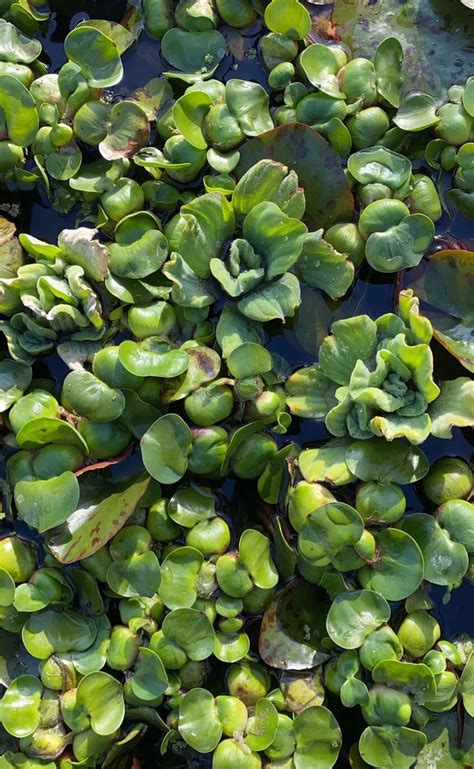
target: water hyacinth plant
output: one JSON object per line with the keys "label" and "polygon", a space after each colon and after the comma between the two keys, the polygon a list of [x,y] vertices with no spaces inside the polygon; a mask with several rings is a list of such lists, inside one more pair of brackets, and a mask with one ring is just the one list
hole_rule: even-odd
{"label": "water hyacinth plant", "polygon": [[0,6],[0,398],[3,474],[0,543],[0,769],[87,769],[204,766],[214,769],[461,769],[474,763],[474,633],[468,612],[474,577],[474,511],[467,431],[474,424],[472,274],[474,77],[458,53],[471,22],[440,0],[432,41],[427,40],[430,12],[424,0],[416,0],[409,17],[389,0],[352,11],[339,0],[330,9],[294,0],[145,0],[100,6],[101,19],[54,3],[5,1]]}

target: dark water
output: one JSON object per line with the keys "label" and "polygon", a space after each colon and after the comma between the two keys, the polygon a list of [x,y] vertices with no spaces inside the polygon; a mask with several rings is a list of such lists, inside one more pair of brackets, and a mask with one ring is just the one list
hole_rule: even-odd
{"label": "dark water", "polygon": [[[315,361],[317,350],[333,319],[366,313],[374,317],[393,309],[396,289],[396,276],[379,275],[366,266],[360,269],[353,289],[343,302],[333,302],[324,298],[320,292],[309,287],[303,288],[303,301],[296,316],[285,326],[274,324],[267,340],[268,348],[285,357],[292,369]],[[52,71],[57,71],[65,61],[63,41],[67,33],[77,22],[86,18],[105,18],[120,22],[126,5],[122,2],[56,1],[50,3],[54,15],[47,28],[40,37],[44,50],[42,58]],[[75,227],[79,211],[75,210],[63,217],[52,210],[41,191],[1,196],[1,202],[19,204],[20,211],[15,220],[19,231],[28,233],[53,243],[61,229]],[[228,45],[232,53],[223,61],[215,75],[216,79],[227,80],[233,77],[256,80],[266,85],[265,71],[256,51],[262,26],[258,23],[242,36],[234,30],[227,30]],[[143,34],[138,42],[123,55],[125,78],[112,92],[119,97],[144,84],[167,68],[160,57],[160,45]],[[258,496],[255,485],[237,480],[227,479],[218,490],[222,499],[224,512],[229,514],[237,532],[246,526],[264,522],[269,512]],[[465,610],[472,605],[474,588],[466,583],[455,592],[447,606],[442,603],[443,590],[433,587],[432,596],[436,602],[435,612],[442,626],[443,637],[452,638],[463,632],[474,637],[474,613]],[[168,754],[162,758],[151,734],[138,751],[145,766],[158,767],[186,766],[195,769],[211,766],[208,759],[185,754],[180,757]],[[453,440],[430,439],[422,446],[431,461],[446,454],[470,460],[472,456],[472,434],[455,428]],[[330,437],[321,423],[295,419],[288,436],[279,437],[281,445],[290,438],[303,447],[313,445]],[[452,219],[446,213],[437,226],[438,235],[461,240],[474,248],[473,223],[460,215]],[[357,708],[343,713],[337,701],[329,703],[343,727],[346,748],[356,739],[364,727]],[[466,375],[466,371],[440,346],[435,345],[436,377],[443,379]],[[50,355],[37,367],[36,376],[52,376],[59,386],[68,370],[56,355]],[[416,487],[405,488],[409,505],[409,512],[429,510]],[[114,475],[128,473],[140,467],[140,456],[136,455],[114,470]],[[223,666],[219,665],[213,676],[217,691],[222,682]],[[252,623],[248,631],[257,649],[258,623]],[[348,767],[347,754],[344,750],[336,767],[342,769]],[[27,533],[20,523],[21,533]]]}

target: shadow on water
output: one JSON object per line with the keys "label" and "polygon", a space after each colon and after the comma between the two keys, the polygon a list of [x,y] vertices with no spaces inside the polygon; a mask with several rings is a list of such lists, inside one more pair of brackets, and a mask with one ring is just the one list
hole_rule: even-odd
{"label": "shadow on water", "polygon": [[[365,266],[359,268],[355,285],[344,301],[335,302],[325,298],[318,290],[303,286],[303,301],[296,315],[284,326],[278,323],[270,325],[267,347],[284,357],[292,369],[315,362],[318,348],[330,325],[336,319],[366,313],[374,318],[394,308],[396,286],[394,276],[381,275]],[[125,9],[125,2],[94,2],[90,0],[51,0],[53,16],[46,30],[40,37],[44,50],[43,59],[52,71],[57,71],[65,61],[63,42],[69,30],[82,20],[89,18],[104,18],[120,22]],[[43,192],[4,194],[0,202],[19,206],[19,213],[15,220],[19,231],[28,232],[38,238],[54,242],[62,229],[76,227],[79,211],[75,209],[67,215],[60,215],[53,210]],[[243,34],[231,29],[224,30],[230,51],[215,74],[216,78],[226,81],[234,77],[253,80],[266,84],[265,70],[257,52],[261,24],[257,23]],[[122,98],[167,68],[160,55],[160,44],[144,36],[123,55],[125,78],[111,93]],[[226,479],[218,489],[237,532],[246,526],[263,524],[263,506],[253,483]],[[449,603],[443,604],[443,589],[433,588],[432,596],[436,603],[436,613],[443,630],[443,637],[452,638],[461,633],[467,633],[474,637],[474,614],[466,611],[466,607],[473,599],[473,588],[465,582],[453,595]],[[143,767],[187,767],[191,769],[211,769],[211,759],[193,754],[159,756],[159,746],[151,734],[139,749],[139,757]],[[466,431],[455,429],[453,439],[448,442],[431,438],[422,446],[431,461],[446,454],[462,457],[469,461],[472,455],[472,441]],[[282,444],[289,438],[306,447],[330,438],[323,423],[295,419],[288,436],[279,438]],[[439,235],[474,245],[471,222],[458,214],[454,219],[445,214],[436,229]],[[330,702],[343,728],[346,749],[356,740],[364,726],[359,710],[344,711],[338,702]],[[435,343],[436,374],[440,379],[466,375],[466,371],[440,346]],[[54,378],[58,387],[68,370],[56,355],[48,355],[35,369],[36,376]],[[408,512],[422,511],[431,512],[418,488],[407,486]],[[140,455],[136,454],[111,472],[118,477],[141,467]],[[224,667],[220,662],[207,685],[221,691]],[[337,769],[348,769],[348,759],[345,751],[336,765]],[[23,523],[16,523],[15,527],[23,534],[32,536]]]}

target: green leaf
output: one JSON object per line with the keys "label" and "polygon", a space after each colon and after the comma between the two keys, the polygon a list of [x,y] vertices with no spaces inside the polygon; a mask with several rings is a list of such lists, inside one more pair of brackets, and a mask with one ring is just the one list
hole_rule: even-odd
{"label": "green leaf", "polygon": [[331,329],[331,334],[324,339],[319,350],[319,359],[322,373],[334,382],[341,385],[349,383],[353,369],[359,360],[369,362],[375,356],[377,345],[377,328],[375,323],[367,314],[333,322]]}
{"label": "green leaf", "polygon": [[297,260],[301,252],[307,231],[307,227],[296,219],[286,216],[276,204],[271,202],[262,202],[253,207],[246,217],[243,224],[243,237],[251,243],[258,255],[262,256],[266,260],[265,277],[269,280],[284,274]]}
{"label": "green leaf", "polygon": [[[195,603],[197,596],[197,578],[204,561],[202,554],[197,550],[187,546],[177,548],[166,556],[161,566],[161,581],[159,592],[161,598],[166,606],[171,609],[190,609]],[[175,587],[179,584],[179,590]]]}
{"label": "green leaf", "polygon": [[150,475],[161,483],[170,484],[180,480],[186,472],[192,445],[192,433],[182,418],[175,414],[167,414],[156,420],[142,438],[140,444],[144,464]]}
{"label": "green leaf", "polygon": [[451,589],[459,586],[468,568],[469,561],[467,552],[464,546],[458,542],[452,541],[449,535],[430,514],[416,513],[403,519],[402,526],[404,531],[408,532],[417,543],[422,551],[424,562],[424,578],[431,583],[446,586]]}
{"label": "green leaf", "polygon": [[298,269],[304,281],[310,285],[325,291],[333,299],[341,298],[353,283],[355,270],[353,263],[348,259],[348,255],[340,253],[321,237],[321,232],[309,233],[305,239],[303,248],[297,264]]}
{"label": "green leaf", "polygon": [[214,697],[209,691],[201,688],[196,688],[185,694],[180,703],[179,712],[178,730],[185,742],[200,753],[209,753],[215,750],[222,737],[223,728],[219,719]]}
{"label": "green leaf", "polygon": [[335,644],[345,649],[355,649],[361,646],[365,640],[371,633],[389,620],[391,614],[389,605],[385,599],[377,593],[371,590],[362,590],[338,595],[330,607],[327,617],[326,625],[328,634]]}
{"label": "green leaf", "polygon": [[402,69],[403,55],[403,49],[399,41],[396,37],[388,37],[379,44],[374,56],[374,64],[376,76],[377,90],[380,96],[386,100],[393,107],[398,108],[400,103],[400,92],[403,81]]}
{"label": "green leaf", "polygon": [[318,43],[316,43],[306,48],[299,56],[299,63],[303,71],[310,83],[324,93],[337,99],[345,99],[344,93],[340,90],[337,76],[340,66],[338,59],[329,46]]}
{"label": "green leaf", "polygon": [[204,119],[208,112],[213,102],[211,98],[207,93],[200,91],[188,91],[175,102],[173,108],[173,120],[177,128],[183,135],[188,142],[199,149],[207,149],[208,143],[203,134],[202,130]]}
{"label": "green leaf", "polygon": [[437,109],[437,104],[433,97],[425,93],[415,93],[409,95],[402,103],[392,121],[400,128],[405,131],[414,132],[424,130],[438,122],[439,118],[436,113]]}
{"label": "green leaf", "polygon": [[197,276],[180,254],[172,253],[169,261],[165,263],[162,270],[164,274],[173,284],[171,292],[171,296],[173,300],[177,305],[199,309],[205,308],[214,303],[216,296],[209,290],[205,281]]}
{"label": "green leaf", "polygon": [[265,348],[259,344],[252,342],[242,342],[239,347],[234,348],[228,357],[227,364],[230,374],[235,377],[241,379],[247,377],[251,377],[267,373],[271,371],[273,364],[271,353]]}
{"label": "green leaf", "polygon": [[452,427],[469,427],[474,425],[474,382],[467,377],[459,377],[455,379],[440,383],[440,394],[430,407],[429,413],[432,424],[431,432],[435,437],[447,439],[452,438]]}
{"label": "green leaf", "polygon": [[41,533],[62,524],[76,509],[79,499],[79,486],[76,476],[71,472],[67,471],[55,477],[45,480],[24,480],[16,484],[14,492],[15,502],[20,518]]}
{"label": "green leaf", "polygon": [[360,539],[364,531],[364,523],[358,512],[348,504],[337,502],[330,502],[319,507],[308,515],[299,534],[298,541],[298,549],[307,561],[312,561],[314,545],[318,552],[323,548],[329,559],[347,546],[356,544]]}
{"label": "green leaf", "polygon": [[127,340],[119,344],[119,359],[123,366],[132,374],[144,378],[149,376],[173,378],[185,372],[189,364],[187,351],[174,349],[165,341],[158,337],[149,337],[139,343]]}
{"label": "green leaf", "polygon": [[163,695],[168,685],[168,678],[162,662],[159,656],[152,649],[145,647],[140,647],[139,653],[134,672],[130,680],[131,689],[135,697],[145,702],[155,700]]}
{"label": "green leaf", "polygon": [[426,737],[422,732],[405,727],[387,726],[370,726],[365,729],[359,741],[359,748],[362,758],[372,766],[384,769],[389,765],[399,769],[410,769],[426,743]]}
{"label": "green leaf", "polygon": [[375,681],[397,689],[413,695],[418,703],[422,704],[426,701],[433,699],[436,693],[436,680],[430,668],[424,663],[416,663],[397,660],[383,660],[376,665],[372,672],[372,676]]}
{"label": "green leaf", "polygon": [[467,712],[470,716],[474,716],[474,655],[471,653],[462,673],[460,681],[460,690],[464,707]]}
{"label": "green leaf", "polygon": [[70,61],[79,66],[89,85],[94,88],[108,88],[120,82],[123,75],[123,70],[119,52],[116,43],[96,28],[85,25],[76,27],[67,36],[64,42],[65,53]]}
{"label": "green leaf", "polygon": [[405,156],[384,147],[369,147],[352,154],[348,160],[348,168],[351,174],[360,185],[375,184],[382,184],[394,190],[405,184],[408,180],[412,172],[412,166],[410,160]]}
{"label": "green leaf", "polygon": [[292,317],[301,300],[299,281],[293,274],[287,273],[272,283],[266,284],[255,289],[249,294],[243,297],[237,304],[239,311],[252,320],[263,322],[278,319],[284,321],[286,317]]}
{"label": "green leaf", "polygon": [[389,601],[395,601],[402,600],[416,591],[422,582],[424,574],[424,561],[421,550],[415,540],[405,532],[392,528],[375,533],[377,559],[372,563],[362,568],[358,573],[359,580],[364,587],[375,591]]}
{"label": "green leaf", "polygon": [[331,769],[337,761],[342,744],[342,733],[338,723],[331,711],[321,705],[307,708],[297,715],[294,721],[294,726],[296,749],[293,758],[295,769],[313,769],[316,765],[322,769]]}
{"label": "green leaf", "polygon": [[67,422],[60,419],[49,417],[39,417],[30,420],[21,427],[16,436],[17,443],[21,448],[30,449],[36,449],[51,443],[62,443],[76,445],[86,456],[88,453],[88,448],[86,443],[78,431]]}
{"label": "green leaf", "polygon": [[250,575],[255,586],[264,589],[269,589],[275,586],[278,582],[279,576],[270,554],[270,541],[267,537],[256,530],[252,529],[246,529],[242,534],[239,541],[239,548],[240,560]]}
{"label": "green leaf", "polygon": [[375,232],[369,236],[366,245],[365,254],[368,264],[378,271],[386,273],[395,272],[417,266],[433,241],[435,230],[434,224],[430,218],[423,214],[417,213],[405,217],[400,223],[381,232]]}
{"label": "green leaf", "polygon": [[164,635],[167,640],[177,644],[184,649],[190,660],[198,662],[206,659],[213,653],[215,636],[212,624],[206,614],[193,609],[184,607],[175,609],[168,614],[163,621],[162,630]]}
{"label": "green leaf", "polygon": [[93,374],[82,369],[69,372],[63,381],[62,396],[63,403],[66,403],[68,408],[89,419],[99,422],[106,422],[116,419],[122,414],[125,404],[124,396],[120,390],[110,387]]}
{"label": "green leaf", "polygon": [[123,721],[125,710],[121,684],[116,679],[104,672],[98,671],[86,675],[79,683],[77,688],[76,701],[78,705],[82,707],[90,719],[91,728],[97,735],[106,736],[114,734]]}
{"label": "green leaf", "polygon": [[182,206],[178,215],[174,217],[167,225],[165,229],[165,234],[168,240],[170,251],[174,251],[180,254],[194,273],[200,278],[205,279],[210,277],[209,263],[213,257],[218,257],[225,242],[233,236],[235,227],[235,217],[230,203],[220,193],[207,193]]}
{"label": "green leaf", "polygon": [[375,480],[387,483],[392,482],[402,484],[412,483],[419,480],[425,476],[429,468],[429,462],[422,450],[401,439],[395,440],[389,443],[379,438],[373,438],[368,440],[361,440],[353,442],[346,451],[346,460],[349,470],[358,478],[365,481]]}
{"label": "green leaf", "polygon": [[293,40],[301,40],[307,36],[311,30],[311,16],[307,9],[297,0],[272,0],[265,10],[264,19],[266,25],[272,32],[276,32],[287,36]]}
{"label": "green leaf", "polygon": [[230,79],[226,85],[225,98],[227,106],[238,122],[243,133],[249,137],[254,137],[273,129],[274,125],[269,109],[269,96],[263,87],[257,83],[238,79]]}
{"label": "green leaf", "polygon": [[98,627],[94,618],[83,615],[69,609],[60,611],[46,609],[42,611],[33,613],[22,628],[22,641],[30,655],[38,659],[48,659],[54,652],[59,654],[84,651],[90,647],[96,639]]}
{"label": "green leaf", "polygon": [[37,678],[29,675],[23,675],[12,681],[2,698],[1,705],[1,719],[3,726],[7,733],[18,738],[24,738],[34,733],[41,721],[41,714],[40,709],[43,686]]}
{"label": "green leaf", "polygon": [[77,26],[82,26],[93,27],[98,29],[115,42],[120,54],[124,53],[135,41],[136,37],[124,26],[120,23],[102,19],[89,19],[86,21],[82,22]]}
{"label": "green leaf", "polygon": [[337,404],[334,394],[336,389],[335,385],[321,370],[320,366],[316,364],[297,370],[287,379],[285,386],[287,397],[286,402],[291,413],[301,417],[323,420],[330,409]]}
{"label": "green leaf", "polygon": [[166,72],[167,76],[181,77],[181,72],[187,76],[181,78],[187,82],[193,82],[210,78],[226,53],[226,42],[221,33],[215,30],[191,32],[175,27],[166,32],[162,39],[161,50],[164,57],[180,73]]}
{"label": "green leaf", "polygon": [[354,481],[356,476],[350,470],[346,462],[346,454],[348,449],[353,443],[348,439],[333,439],[320,448],[304,450],[299,456],[298,461],[300,471],[306,481],[311,482],[317,482],[330,483],[336,486],[345,485]]}
{"label": "green leaf", "polygon": [[48,533],[46,537],[47,543],[55,558],[62,563],[73,563],[94,554],[110,540],[135,510],[137,504],[149,485],[149,478],[144,478],[127,484],[125,489],[114,490],[114,485],[100,484],[100,489],[90,494],[85,487],[77,509],[70,517],[67,523]]}
{"label": "green leaf", "polygon": [[[0,76],[0,105],[6,125],[7,137],[10,142],[21,147],[26,147],[34,141],[39,127],[39,119],[35,101],[26,87],[18,80],[8,75]],[[5,24],[1,24],[0,33],[4,30]]]}
{"label": "green leaf", "polygon": [[222,351],[222,358],[227,359],[233,351],[244,343],[254,343],[261,346],[264,340],[264,333],[262,327],[243,316],[239,312],[233,305],[227,303],[224,307],[219,317],[216,328],[216,339]]}
{"label": "green leaf", "polygon": [[168,255],[168,246],[165,236],[157,229],[150,229],[145,232],[134,241],[130,243],[122,243],[118,242],[109,244],[110,260],[110,269],[113,274],[126,279],[136,279],[148,277],[157,271],[164,263]]}
{"label": "green leaf", "polygon": [[249,719],[246,729],[245,743],[251,750],[256,751],[266,750],[274,742],[278,724],[278,714],[277,710],[272,702],[265,698],[259,698],[256,703],[254,713]]}
{"label": "green leaf", "polygon": [[123,100],[114,105],[111,110],[105,138],[99,143],[99,151],[106,160],[113,161],[119,159],[133,157],[135,153],[149,143],[150,127],[146,113],[137,103],[127,100]]}
{"label": "green leaf", "polygon": [[304,193],[298,185],[298,178],[294,170],[289,171],[288,167],[278,162],[264,158],[248,169],[240,179],[235,187],[232,197],[232,205],[238,220],[243,219],[257,205],[265,201],[275,203],[284,213],[295,218],[300,219],[304,212],[305,204]]}
{"label": "green leaf", "polygon": [[158,559],[154,552],[149,551],[141,553],[134,553],[130,557],[114,561],[107,569],[107,583],[112,590],[119,595],[126,598],[143,596],[152,597],[157,593],[160,583],[160,567]]}

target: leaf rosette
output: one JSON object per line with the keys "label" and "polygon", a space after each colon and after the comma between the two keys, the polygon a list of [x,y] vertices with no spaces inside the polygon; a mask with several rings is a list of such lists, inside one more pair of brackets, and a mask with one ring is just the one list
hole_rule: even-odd
{"label": "leaf rosette", "polygon": [[235,300],[239,311],[248,318],[262,322],[291,317],[300,302],[299,280],[290,271],[301,253],[307,232],[306,226],[299,220],[304,211],[302,192],[298,188],[296,175],[280,164],[269,161],[261,161],[244,175],[234,190],[232,206],[220,193],[209,193],[182,207],[180,212],[168,225],[165,232],[173,255],[162,270],[173,283],[172,298],[181,306],[206,307],[222,296]]}
{"label": "leaf rosette", "polygon": [[319,366],[313,368],[319,375],[306,378],[306,394],[300,391],[297,399],[291,399],[289,405],[305,415],[325,420],[329,432],[339,438],[348,437],[365,440],[379,435],[390,441],[401,437],[416,445],[425,441],[433,428],[428,406],[440,396],[440,389],[433,379],[433,359],[429,344],[432,334],[431,323],[418,314],[418,301],[410,290],[400,293],[399,316],[390,313],[380,317],[375,321],[365,315],[337,321],[332,325],[332,334],[324,339],[319,352]]}

